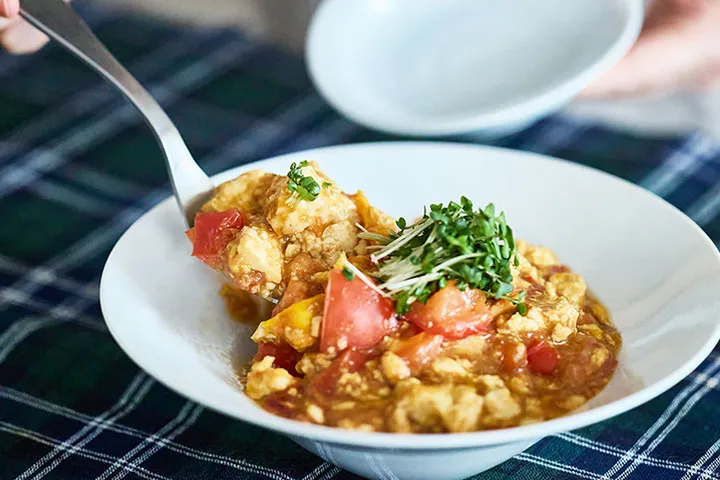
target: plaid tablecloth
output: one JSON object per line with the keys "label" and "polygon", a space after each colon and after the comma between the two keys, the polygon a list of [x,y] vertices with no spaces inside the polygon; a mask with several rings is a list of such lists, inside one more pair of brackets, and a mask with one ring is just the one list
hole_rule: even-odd
{"label": "plaid tablecloth", "polygon": [[[0,56],[0,472],[1,479],[217,479],[256,478],[317,480],[358,478],[311,455],[281,436],[226,418],[172,393],[141,371],[124,354],[107,333],[98,305],[98,284],[102,266],[113,244],[135,219],[170,193],[158,146],[132,109],[92,72],[53,45],[30,57]],[[81,5],[80,10],[102,39],[166,107],[204,168],[211,173],[285,152],[319,146],[395,138],[362,129],[338,116],[312,89],[300,58],[248,40],[236,32],[176,28]],[[476,478],[488,479],[517,478],[720,479],[720,353],[717,349],[698,370],[659,398],[626,414],[581,430],[546,438],[522,454]],[[555,116],[501,141],[499,145],[545,153],[596,167],[628,179],[666,198],[691,216],[716,241],[720,240],[720,143],[699,133],[669,138],[642,138]],[[455,141],[480,142],[467,135]]]}

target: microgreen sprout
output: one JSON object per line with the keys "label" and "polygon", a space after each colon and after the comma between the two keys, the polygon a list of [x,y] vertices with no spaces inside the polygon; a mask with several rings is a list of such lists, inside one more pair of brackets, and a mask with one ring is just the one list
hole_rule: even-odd
{"label": "microgreen sprout", "polygon": [[[309,165],[307,161],[302,161],[298,164],[293,162],[287,175],[288,179],[288,190],[292,192],[292,199],[298,197],[303,200],[312,201],[316,199],[320,192],[321,188],[315,179],[311,176],[305,176],[301,169]],[[326,188],[329,186],[328,182],[324,182],[322,186]]]}
{"label": "microgreen sprout", "polygon": [[463,196],[459,203],[450,202],[446,205],[438,204],[431,205],[420,220],[410,224],[403,218],[397,219],[398,233],[385,237],[363,231],[359,236],[375,242],[371,259],[378,267],[377,276],[380,289],[388,293],[396,302],[396,309],[399,314],[406,313],[414,301],[425,303],[432,294],[452,281],[462,291],[468,288],[479,289],[495,299],[506,299],[516,305],[518,313],[523,315],[528,311],[523,301],[526,292],[521,291],[514,297],[509,296],[513,292],[511,267],[518,265],[512,229],[507,224],[504,213],[497,213],[492,203],[481,209],[474,210],[472,202]]}

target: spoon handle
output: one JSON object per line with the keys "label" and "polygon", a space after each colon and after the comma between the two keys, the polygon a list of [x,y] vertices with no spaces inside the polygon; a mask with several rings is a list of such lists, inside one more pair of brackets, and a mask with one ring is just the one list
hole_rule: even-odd
{"label": "spoon handle", "polygon": [[27,20],[81,59],[118,88],[145,118],[162,148],[175,196],[188,225],[192,225],[195,213],[201,204],[212,191],[213,185],[208,177],[193,159],[178,130],[163,109],[145,89],[114,57],[97,38],[82,18],[75,13],[63,0],[21,0],[21,15]]}

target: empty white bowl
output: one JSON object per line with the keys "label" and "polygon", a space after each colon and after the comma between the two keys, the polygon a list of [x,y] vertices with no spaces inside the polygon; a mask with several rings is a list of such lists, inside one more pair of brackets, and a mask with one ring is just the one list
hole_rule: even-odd
{"label": "empty white bowl", "polygon": [[231,417],[285,434],[307,449],[348,470],[370,478],[437,480],[463,478],[502,462],[544,436],[589,425],[631,409],[667,390],[698,366],[720,338],[720,255],[712,242],[690,219],[661,199],[629,183],[599,171],[537,155],[494,148],[442,143],[406,142],[351,145],[289,154],[219,174],[216,181],[231,179],[245,170],[260,168],[283,175],[291,162],[312,158],[349,193],[361,187],[374,204],[394,215],[416,216],[426,204],[459,199],[464,194],[479,205],[491,201],[504,210],[518,237],[554,248],[562,260],[585,277],[590,287],[607,306],[624,339],[618,370],[606,389],[579,411],[564,417],[533,425],[474,433],[419,435],[357,432],[285,420],[261,409],[244,394],[233,372],[233,362],[249,360],[256,352],[248,326],[230,320],[218,295],[221,279],[193,257],[175,201],[168,199],[143,216],[123,235],[111,253],[102,276],[100,297],[103,314],[116,341],[139,366],[176,392]]}
{"label": "empty white bowl", "polygon": [[643,19],[643,0],[441,0],[323,0],[313,17],[306,40],[306,57],[310,75],[319,91],[333,107],[350,119],[365,126],[394,133],[412,135],[448,135],[480,130],[490,135],[508,133],[562,107],[587,85],[621,58],[637,38]]}

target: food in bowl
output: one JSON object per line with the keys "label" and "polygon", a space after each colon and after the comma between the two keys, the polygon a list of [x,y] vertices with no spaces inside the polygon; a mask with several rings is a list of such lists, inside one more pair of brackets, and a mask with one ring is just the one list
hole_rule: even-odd
{"label": "food in bowl", "polygon": [[550,249],[516,240],[503,214],[491,204],[479,210],[464,196],[457,202],[429,206],[416,222],[392,218],[370,204],[364,193],[346,194],[312,162],[293,163],[287,176],[252,170],[218,186],[212,199],[204,206],[187,234],[193,244],[193,255],[225,275],[229,285],[222,290],[235,308],[242,308],[248,292],[276,302],[269,318],[262,321],[252,336],[259,348],[243,381],[246,394],[272,413],[296,420],[355,430],[409,433],[465,432],[515,426],[555,418],[578,408],[604,388],[615,371],[621,338],[601,303],[589,292],[583,278],[561,263]]}

